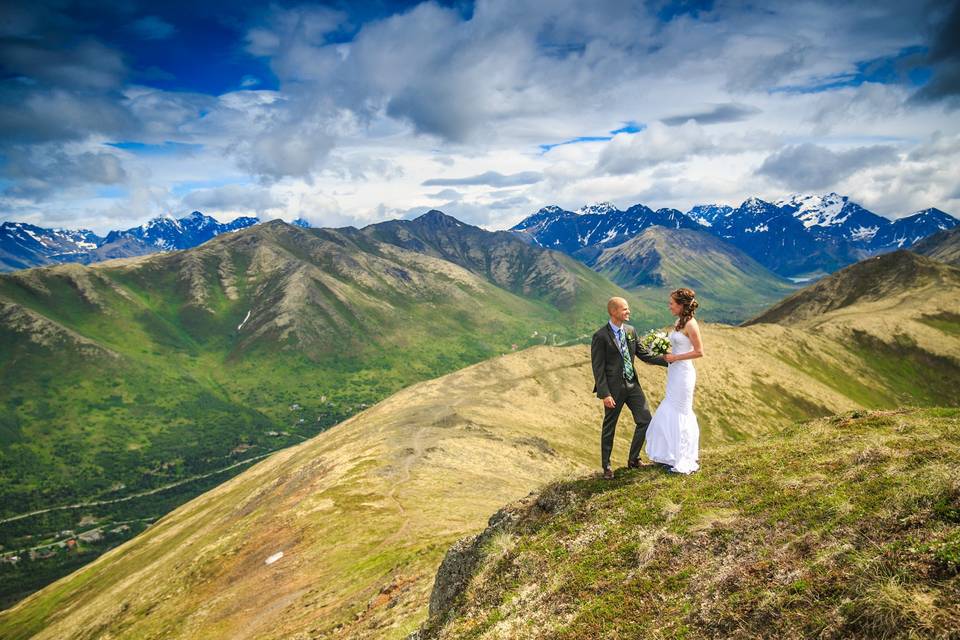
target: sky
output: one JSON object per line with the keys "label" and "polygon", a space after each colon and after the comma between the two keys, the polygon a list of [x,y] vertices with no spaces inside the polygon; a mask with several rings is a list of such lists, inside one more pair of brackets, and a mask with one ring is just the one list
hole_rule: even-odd
{"label": "sky", "polygon": [[494,0],[445,2],[188,2],[8,0],[0,10],[0,219],[103,232],[136,226],[159,214],[180,217],[197,209],[224,222],[243,215],[290,220],[301,217],[318,226],[362,225],[437,209],[488,229],[506,228],[548,204],[573,210],[597,201],[682,209],[705,203],[738,204],[750,196],[774,200],[796,193],[838,193],[893,219],[932,206],[960,216],[960,37],[960,1],[802,2]]}

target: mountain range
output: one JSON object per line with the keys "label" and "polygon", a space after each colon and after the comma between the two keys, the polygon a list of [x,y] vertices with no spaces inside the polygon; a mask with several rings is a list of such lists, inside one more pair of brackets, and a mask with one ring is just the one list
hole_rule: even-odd
{"label": "mountain range", "polygon": [[86,264],[114,258],[137,256],[158,252],[195,247],[220,234],[250,226],[260,221],[254,217],[239,217],[228,223],[220,223],[209,216],[196,211],[179,219],[169,216],[158,216],[139,226],[120,231],[111,231],[103,238],[88,230],[72,230],[56,228],[45,228],[21,222],[0,222],[0,271],[9,271],[47,265],[73,262]]}
{"label": "mountain range", "polygon": [[684,214],[675,209],[652,210],[640,203],[622,211],[608,202],[571,212],[555,206],[545,207],[514,226],[512,230],[524,234],[537,244],[563,251],[589,263],[604,249],[623,243],[653,225],[677,229],[696,229],[715,236],[741,250],[769,269],[784,277],[804,277],[829,273],[871,255],[907,247],[934,233],[956,226],[960,221],[939,209],[931,208],[894,220],[873,213],[845,197],[832,193],[825,195],[798,195],[773,202],[750,198],[735,208],[724,205],[697,205]]}
{"label": "mountain range", "polygon": [[[120,503],[42,513],[0,525],[0,544],[5,548],[40,544],[49,532],[76,529],[86,513],[118,522],[155,518],[276,449],[303,441],[405,386],[514,349],[579,339],[598,324],[609,296],[629,294],[567,255],[530,245],[508,232],[488,232],[434,211],[413,220],[337,230],[304,228],[276,220],[217,236],[195,248],[84,265],[65,264],[0,274],[0,520],[59,506],[122,499]],[[644,323],[643,305],[636,305],[637,320]],[[19,575],[19,585],[27,585],[32,577]]]}
{"label": "mountain range", "polygon": [[[820,276],[874,254],[910,246],[933,233],[957,226],[958,220],[935,207],[893,220],[880,216],[835,193],[823,195],[795,195],[771,203],[752,197],[736,208],[725,205],[697,205],[685,213],[667,207],[655,210],[639,203],[622,211],[607,201],[585,206],[572,213],[551,204],[511,228],[541,246],[561,251],[590,264],[603,250],[631,239],[650,226],[704,231],[728,242],[783,277]],[[103,238],[88,230],[48,229],[21,222],[0,223],[0,272],[66,262],[88,263],[197,246],[217,235],[261,222],[257,217],[241,217],[225,224],[196,211],[179,219],[169,216],[156,217],[140,226],[121,231],[111,231]],[[310,229],[311,223],[300,217],[291,224]]]}
{"label": "mountain range", "polygon": [[670,291],[680,286],[694,288],[701,303],[700,317],[712,321],[736,324],[753,316],[796,290],[797,286],[774,273],[734,246],[702,231],[686,228],[674,228],[655,225],[646,228],[626,242],[603,248],[599,254],[583,258],[589,266],[624,288],[648,306],[661,311],[657,318],[665,327],[672,319],[666,309],[666,301]]}
{"label": "mountain range", "polygon": [[[955,602],[950,560],[956,552],[956,409],[902,410],[897,407],[957,407],[955,381],[960,375],[960,318],[945,313],[960,292],[960,270],[918,255],[898,251],[836,274],[828,293],[846,292],[838,304],[812,301],[825,290],[810,287],[803,307],[744,327],[702,323],[707,357],[699,361],[696,406],[702,432],[702,472],[689,478],[618,468],[614,484],[586,476],[597,468],[599,417],[586,345],[539,346],[497,357],[409,387],[329,430],[274,455],[183,505],[116,549],[0,613],[3,637],[333,638],[538,637],[601,637],[605,628],[627,637],[645,622],[635,612],[655,611],[659,630],[703,629],[715,636],[753,636],[758,629],[788,629],[787,637],[877,637],[883,618],[905,633],[939,621]],[[291,235],[285,246],[311,256],[310,231],[272,223],[207,243],[252,242],[265,228]],[[647,366],[638,371],[652,405],[662,400],[665,369]],[[526,499],[543,527],[525,529],[522,510],[500,507],[558,481]],[[429,242],[432,251],[458,252],[424,230],[410,229],[408,242]],[[276,368],[264,367],[259,388],[280,386]],[[620,429],[614,453],[626,452],[630,429]],[[905,602],[920,612],[900,619]],[[657,593],[656,607],[643,599],[644,593]],[[172,260],[186,252],[139,260]]]}

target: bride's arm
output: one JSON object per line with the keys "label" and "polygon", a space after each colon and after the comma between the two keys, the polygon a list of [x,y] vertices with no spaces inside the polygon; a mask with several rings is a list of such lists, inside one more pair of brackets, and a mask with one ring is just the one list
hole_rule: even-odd
{"label": "bride's arm", "polygon": [[687,331],[687,335],[691,342],[693,347],[692,351],[682,354],[673,355],[671,362],[700,358],[704,356],[704,351],[698,323],[696,319],[692,318],[687,323],[686,327]]}

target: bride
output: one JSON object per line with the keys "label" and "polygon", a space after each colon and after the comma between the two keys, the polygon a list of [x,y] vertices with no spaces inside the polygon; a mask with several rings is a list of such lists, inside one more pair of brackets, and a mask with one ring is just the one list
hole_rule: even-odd
{"label": "bride", "polygon": [[699,469],[699,428],[696,416],[693,411],[693,397],[696,378],[696,372],[692,360],[703,356],[704,352],[697,320],[693,317],[698,305],[693,289],[681,288],[670,293],[669,311],[677,317],[673,330],[667,335],[671,343],[671,352],[665,355],[668,365],[665,397],[656,410],[648,429],[646,443],[646,453],[652,461],[667,465],[675,472],[689,474]]}

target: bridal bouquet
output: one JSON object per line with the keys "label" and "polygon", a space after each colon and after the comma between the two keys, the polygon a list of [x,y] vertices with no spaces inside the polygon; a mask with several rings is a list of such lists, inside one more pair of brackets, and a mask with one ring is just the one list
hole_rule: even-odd
{"label": "bridal bouquet", "polygon": [[671,345],[666,332],[654,330],[650,330],[639,341],[644,348],[656,355],[663,355],[669,351]]}

